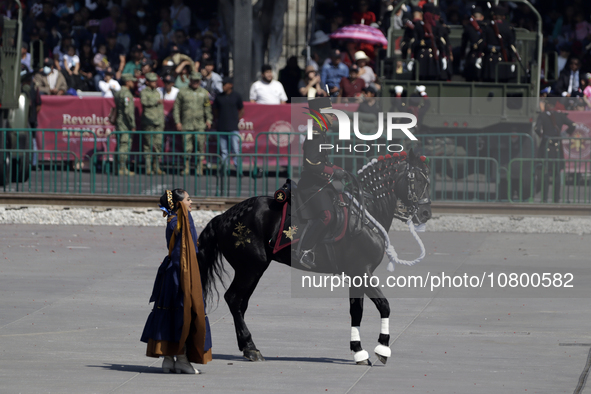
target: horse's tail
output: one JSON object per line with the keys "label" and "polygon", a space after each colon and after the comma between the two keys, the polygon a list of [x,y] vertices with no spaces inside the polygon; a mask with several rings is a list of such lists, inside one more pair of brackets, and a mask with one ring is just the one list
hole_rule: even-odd
{"label": "horse's tail", "polygon": [[221,215],[218,215],[211,220],[200,234],[199,239],[198,256],[198,260],[204,298],[209,305],[213,299],[214,291],[219,300],[219,293],[217,289],[216,277],[223,286],[223,276],[227,273],[224,267],[222,256],[217,240],[222,238],[221,230],[219,226]]}

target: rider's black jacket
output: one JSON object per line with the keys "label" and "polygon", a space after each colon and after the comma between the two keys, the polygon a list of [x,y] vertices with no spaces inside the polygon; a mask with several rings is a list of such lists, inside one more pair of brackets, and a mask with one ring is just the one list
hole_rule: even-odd
{"label": "rider's black jacket", "polygon": [[321,144],[329,144],[325,129],[315,126],[313,133],[313,138],[310,140],[306,139],[303,145],[303,169],[298,187],[298,191],[305,206],[301,211],[303,219],[314,219],[325,210],[333,210],[333,199],[337,192],[329,181],[335,170],[341,168],[331,163],[328,159],[328,149],[321,150]]}

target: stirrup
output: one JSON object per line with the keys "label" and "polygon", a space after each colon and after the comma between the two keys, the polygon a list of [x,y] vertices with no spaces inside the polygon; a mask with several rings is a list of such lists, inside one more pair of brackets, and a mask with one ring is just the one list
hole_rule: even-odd
{"label": "stirrup", "polygon": [[[303,252],[300,258],[300,264],[308,269],[312,269],[316,267],[315,260],[315,256],[314,252],[310,249],[310,250],[303,251]],[[305,261],[306,257],[310,256],[311,254],[311,261]]]}

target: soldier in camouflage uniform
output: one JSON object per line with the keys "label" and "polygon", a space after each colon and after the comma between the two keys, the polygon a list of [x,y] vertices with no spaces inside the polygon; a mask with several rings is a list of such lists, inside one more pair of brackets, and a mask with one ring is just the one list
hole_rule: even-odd
{"label": "soldier in camouflage uniform", "polygon": [[[144,131],[163,131],[165,122],[163,102],[157,89],[157,82],[158,78],[155,73],[148,73],[146,76],[146,88],[141,91],[141,102],[143,110],[142,115],[142,127]],[[151,152],[152,150],[157,153],[162,152],[163,138],[163,134],[150,134],[143,135],[142,142],[143,152]],[[161,156],[157,156],[152,168],[153,155],[146,155],[145,158],[147,175],[155,174],[160,175],[165,174],[160,168],[159,162]]]}
{"label": "soldier in camouflage uniform", "polygon": [[[192,72],[190,78],[190,85],[180,90],[175,101],[173,112],[173,117],[178,131],[205,131],[206,127],[210,129],[213,118],[208,92],[200,86],[201,74],[197,72]],[[184,149],[186,153],[193,153],[195,134],[186,134],[184,137]],[[203,133],[197,136],[197,153],[205,153],[206,147],[206,137]],[[196,175],[203,175],[203,164],[204,156],[198,156],[196,166]],[[182,175],[190,175],[190,157],[185,157],[185,167]]]}
{"label": "soldier in camouflage uniform", "polygon": [[[123,74],[122,79],[123,85],[120,91],[114,93],[115,104],[117,111],[116,126],[116,130],[123,132],[136,132],[134,98],[131,91],[137,79],[131,74]],[[118,153],[119,166],[118,175],[135,175],[135,173],[130,171],[127,166],[128,155],[124,154],[129,152],[132,141],[131,133],[122,133],[119,136]]]}

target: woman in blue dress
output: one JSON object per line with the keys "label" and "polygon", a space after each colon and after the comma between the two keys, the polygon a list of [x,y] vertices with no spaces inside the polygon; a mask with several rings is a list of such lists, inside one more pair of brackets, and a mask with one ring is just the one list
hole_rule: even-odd
{"label": "woman in blue dress", "polygon": [[210,327],[206,313],[197,258],[197,234],[191,214],[191,199],[187,192],[181,189],[166,190],[160,201],[160,207],[167,218],[166,239],[169,252],[159,268],[150,302],[154,302],[154,307],[148,318],[140,341],[147,343],[147,357],[164,357],[162,368],[164,373],[174,372],[181,373],[196,374],[200,372],[194,369],[190,362],[204,364],[212,360]]}

